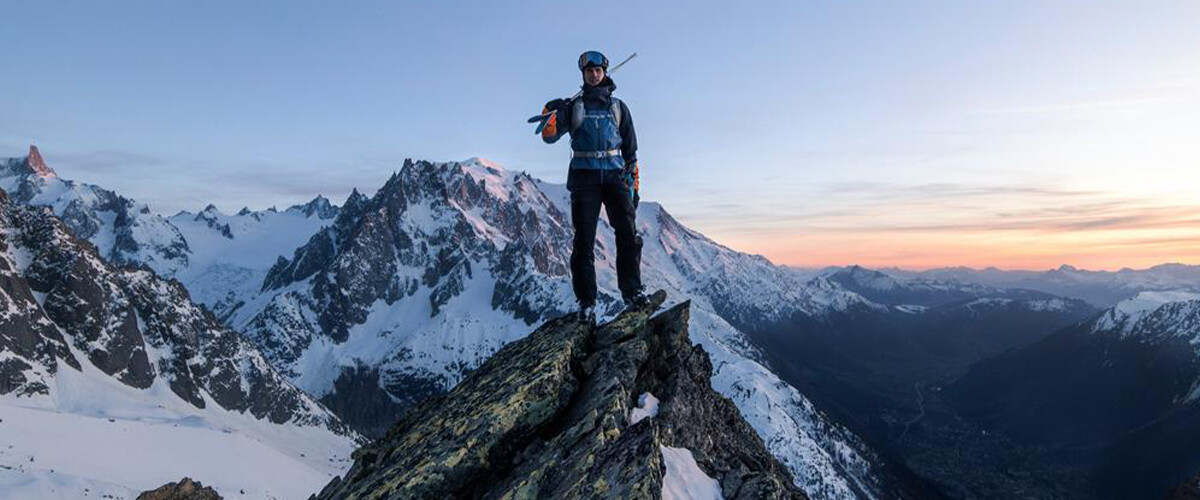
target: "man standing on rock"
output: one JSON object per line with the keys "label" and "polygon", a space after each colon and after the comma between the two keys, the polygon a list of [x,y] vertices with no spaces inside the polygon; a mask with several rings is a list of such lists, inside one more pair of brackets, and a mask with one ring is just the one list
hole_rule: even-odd
{"label": "man standing on rock", "polygon": [[568,132],[571,136],[572,157],[566,186],[571,194],[571,214],[574,231],[573,247],[570,261],[573,287],[579,306],[578,319],[594,325],[597,290],[594,261],[595,239],[601,204],[605,207],[616,237],[618,285],[628,309],[646,303],[640,275],[641,239],[636,232],[636,211],[638,182],[637,145],[632,119],[626,104],[611,95],[617,86],[607,74],[608,60],[601,52],[587,51],[579,57],[578,66],[583,78],[582,94],[574,99],[555,99],[548,102],[543,113],[550,115],[542,131],[542,138],[547,143],[553,143]]}

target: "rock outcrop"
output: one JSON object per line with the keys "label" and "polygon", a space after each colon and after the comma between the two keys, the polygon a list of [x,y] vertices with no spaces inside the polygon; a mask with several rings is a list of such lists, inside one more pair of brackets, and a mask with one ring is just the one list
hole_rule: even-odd
{"label": "rock outcrop", "polygon": [[222,498],[213,488],[204,486],[200,483],[185,476],[181,481],[169,483],[158,488],[141,493],[136,500],[222,500]]}
{"label": "rock outcrop", "polygon": [[[688,341],[689,302],[683,302],[656,316],[650,317],[667,295],[660,290],[646,308],[628,311],[600,327],[589,327],[566,316],[548,321],[527,337],[505,346],[452,390],[409,412],[385,437],[355,452],[355,463],[343,478],[335,478],[314,499],[446,498],[660,498],[665,490],[708,487],[725,498],[806,498],[731,402],[710,388],[712,366],[706,351]],[[678,475],[680,468],[693,470],[691,475]],[[679,457],[694,457],[694,462],[681,463]]]}
{"label": "rock outcrop", "polygon": [[47,166],[38,149],[35,145],[30,145],[27,164],[30,173],[42,177],[56,177],[57,175],[54,170]]}

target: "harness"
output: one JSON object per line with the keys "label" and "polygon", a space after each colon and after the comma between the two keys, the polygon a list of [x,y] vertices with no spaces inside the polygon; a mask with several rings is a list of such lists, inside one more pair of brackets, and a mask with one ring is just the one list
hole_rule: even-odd
{"label": "harness", "polygon": [[572,151],[572,158],[605,158],[615,156],[620,156],[622,153],[620,149],[609,149],[611,150],[597,151]]}

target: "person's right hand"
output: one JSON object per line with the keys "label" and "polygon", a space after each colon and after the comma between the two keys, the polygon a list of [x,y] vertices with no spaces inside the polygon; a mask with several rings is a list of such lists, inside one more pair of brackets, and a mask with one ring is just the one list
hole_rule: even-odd
{"label": "person's right hand", "polygon": [[569,101],[566,99],[554,99],[546,103],[545,108],[547,110],[550,112],[556,112],[560,111],[568,106]]}

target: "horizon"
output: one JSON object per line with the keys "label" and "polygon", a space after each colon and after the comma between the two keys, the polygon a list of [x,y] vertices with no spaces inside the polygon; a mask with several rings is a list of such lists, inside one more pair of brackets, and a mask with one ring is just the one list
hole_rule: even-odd
{"label": "horizon", "polygon": [[[964,270],[982,272],[989,271],[1012,272],[1044,272],[1071,268],[1078,271],[1091,272],[1117,272],[1126,271],[1143,272],[1166,266],[1200,266],[1200,264],[1190,264],[1182,262],[1162,262],[1141,267],[1124,266],[1111,268],[1091,268],[1079,266],[1066,262],[1044,268],[1016,268],[993,265],[975,266],[951,264],[928,267],[910,267],[890,265],[874,266],[857,262],[836,263],[813,265],[796,265],[778,262],[768,256],[743,249],[736,248],[714,239],[717,243],[743,253],[764,257],[776,265],[809,272],[856,267],[880,271],[923,272],[941,270]],[[339,198],[323,193],[317,193],[288,203],[255,208],[246,205],[235,209],[225,208],[211,202],[195,208],[185,207],[171,213],[160,210],[136,198],[131,198],[137,202],[146,204],[152,211],[165,218],[176,216],[185,213],[193,216],[213,205],[222,215],[235,216],[244,208],[254,212],[275,210],[279,212],[311,202],[318,198],[326,198],[333,206],[341,207],[350,193]],[[474,160],[479,160],[508,171],[529,173],[523,170],[514,170],[480,155],[461,160],[427,160],[407,157],[399,162],[401,166],[408,161],[426,161],[434,163],[462,163]],[[47,160],[46,163],[58,178],[69,181],[95,185],[90,181],[60,175],[52,162]],[[370,188],[354,186],[351,190],[372,197],[378,189],[378,186]],[[555,183],[533,176],[537,180],[551,184],[564,185],[564,183]],[[20,158],[25,155],[9,156],[0,155],[0,158]],[[44,159],[47,155],[38,148],[38,152]],[[646,200],[647,203],[661,203],[654,200]],[[388,177],[399,171],[395,170],[388,174]],[[664,205],[662,209],[670,213]],[[31,149],[38,146],[31,144]]]}
{"label": "horizon", "polygon": [[11,5],[13,24],[0,35],[0,66],[25,70],[0,84],[0,154],[20,157],[29,144],[40,144],[49,164],[69,179],[95,184],[148,204],[161,215],[206,206],[284,207],[321,195],[340,202],[354,187],[371,194],[405,157],[433,160],[482,157],[553,183],[565,181],[566,147],[542,145],[525,122],[547,99],[571,93],[579,83],[573,60],[582,50],[599,49],[615,61],[640,53],[615,79],[638,127],[644,199],[658,201],[686,225],[729,247],[799,269],[850,265],[917,270],[951,267],[1046,270],[1065,264],[1091,270],[1144,269],[1164,263],[1200,264],[1200,153],[1192,144],[1200,123],[1200,4],[1171,2],[1140,4],[1019,1],[1002,5],[893,5],[872,0],[833,5],[774,3],[734,7],[703,3],[681,20],[674,5],[614,2],[624,19],[602,35],[544,20],[562,6],[540,1],[526,4],[398,5],[371,2],[351,8],[309,2],[148,6],[124,2]]}

